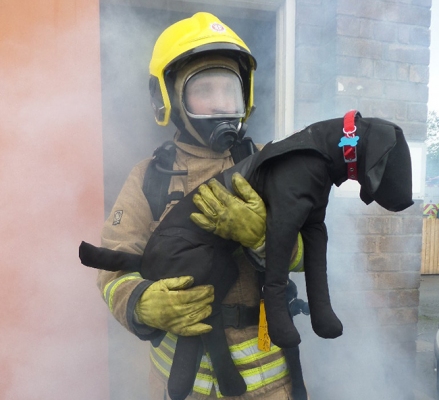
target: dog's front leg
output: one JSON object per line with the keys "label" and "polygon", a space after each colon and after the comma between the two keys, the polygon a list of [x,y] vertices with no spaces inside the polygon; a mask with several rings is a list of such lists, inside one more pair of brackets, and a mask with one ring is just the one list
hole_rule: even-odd
{"label": "dog's front leg", "polygon": [[294,244],[294,240],[290,240],[291,237],[297,238],[297,231],[291,235],[284,235],[285,230],[281,226],[278,230],[270,229],[267,233],[266,247],[267,253],[265,277],[263,292],[266,311],[269,335],[273,343],[282,348],[288,348],[298,346],[301,340],[298,332],[289,313],[287,305],[287,290],[290,258]]}
{"label": "dog's front leg", "polygon": [[327,243],[328,238],[324,222],[304,226],[301,231],[304,243],[304,256],[305,274],[308,300],[310,311],[311,323],[314,331],[317,335],[323,338],[335,338],[341,335],[343,330],[342,324],[334,312],[331,304],[328,286],[326,261]]}
{"label": "dog's front leg", "polygon": [[299,332],[297,330],[291,318],[286,305],[286,289],[287,283],[283,284],[269,283],[264,286],[264,295],[268,327],[269,334],[271,341],[279,347],[286,348],[295,347],[299,345],[301,341]]}

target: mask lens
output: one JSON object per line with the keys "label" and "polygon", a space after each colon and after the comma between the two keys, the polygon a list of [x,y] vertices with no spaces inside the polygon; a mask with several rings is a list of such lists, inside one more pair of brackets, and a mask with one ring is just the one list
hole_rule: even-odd
{"label": "mask lens", "polygon": [[188,115],[193,118],[216,118],[221,117],[232,118],[242,118],[245,114],[242,86],[239,76],[234,72],[230,70],[222,68],[211,68],[197,73],[190,77],[185,84],[183,91],[183,104]]}

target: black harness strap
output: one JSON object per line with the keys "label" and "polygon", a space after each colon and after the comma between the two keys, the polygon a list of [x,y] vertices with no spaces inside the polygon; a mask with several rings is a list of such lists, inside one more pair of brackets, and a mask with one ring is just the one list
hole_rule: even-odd
{"label": "black harness strap", "polygon": [[144,177],[143,188],[143,192],[148,201],[155,221],[159,220],[168,203],[174,200],[179,200],[184,197],[184,193],[180,191],[176,191],[168,194],[171,179],[173,175],[187,174],[187,171],[173,171],[173,166],[176,156],[176,147],[175,143],[171,141],[167,141],[155,150],[153,154],[153,158],[148,166]]}
{"label": "black harness strap", "polygon": [[242,160],[250,155],[255,153],[259,151],[258,150],[256,146],[250,137],[245,137],[238,143],[233,146],[230,150],[233,159],[235,164],[236,164]]}
{"label": "black harness strap", "polygon": [[252,326],[258,325],[259,317],[259,306],[252,307],[246,306],[242,304],[222,304],[221,309],[224,327],[232,327],[236,329],[243,329],[247,327]]}

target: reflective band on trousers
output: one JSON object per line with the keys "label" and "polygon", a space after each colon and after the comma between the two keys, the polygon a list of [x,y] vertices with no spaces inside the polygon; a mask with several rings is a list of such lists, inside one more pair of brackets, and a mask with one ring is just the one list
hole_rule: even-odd
{"label": "reflective band on trousers", "polygon": [[121,284],[129,280],[142,279],[141,275],[137,272],[133,272],[133,273],[126,274],[114,280],[109,282],[105,287],[103,292],[103,296],[111,312],[113,312],[113,297],[116,290]]}
{"label": "reflective band on trousers", "polygon": [[[247,385],[247,391],[253,391],[282,378],[288,375],[288,371],[285,358],[283,356],[273,361],[256,368],[250,368],[240,372],[244,379]],[[244,365],[253,361],[262,359],[280,351],[279,347],[272,345],[270,352],[263,352],[258,350],[257,345],[257,337],[239,344],[233,345],[229,347],[230,352],[235,365]],[[173,355],[175,351],[175,346],[177,337],[169,332],[162,341],[159,347],[151,347],[150,358],[156,369],[167,378],[169,377],[172,360],[160,347],[167,351]],[[194,391],[202,394],[209,395],[214,384],[216,389],[217,397],[221,397],[216,379],[210,374],[202,373],[198,372],[194,385]],[[214,371],[209,356],[205,354],[202,358],[200,367],[210,371]]]}

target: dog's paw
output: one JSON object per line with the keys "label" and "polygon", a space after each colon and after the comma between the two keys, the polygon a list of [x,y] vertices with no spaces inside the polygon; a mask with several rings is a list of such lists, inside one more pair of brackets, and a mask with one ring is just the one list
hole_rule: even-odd
{"label": "dog's paw", "polygon": [[269,328],[269,335],[272,342],[279,347],[283,348],[287,348],[294,347],[298,346],[301,342],[300,334],[299,333],[293,324],[284,324],[278,328]]}
{"label": "dog's paw", "polygon": [[321,318],[311,317],[311,321],[312,327],[315,333],[320,337],[327,339],[333,339],[338,337],[342,335],[343,331],[343,326],[341,322],[336,315],[332,313],[332,315],[320,316]]}

